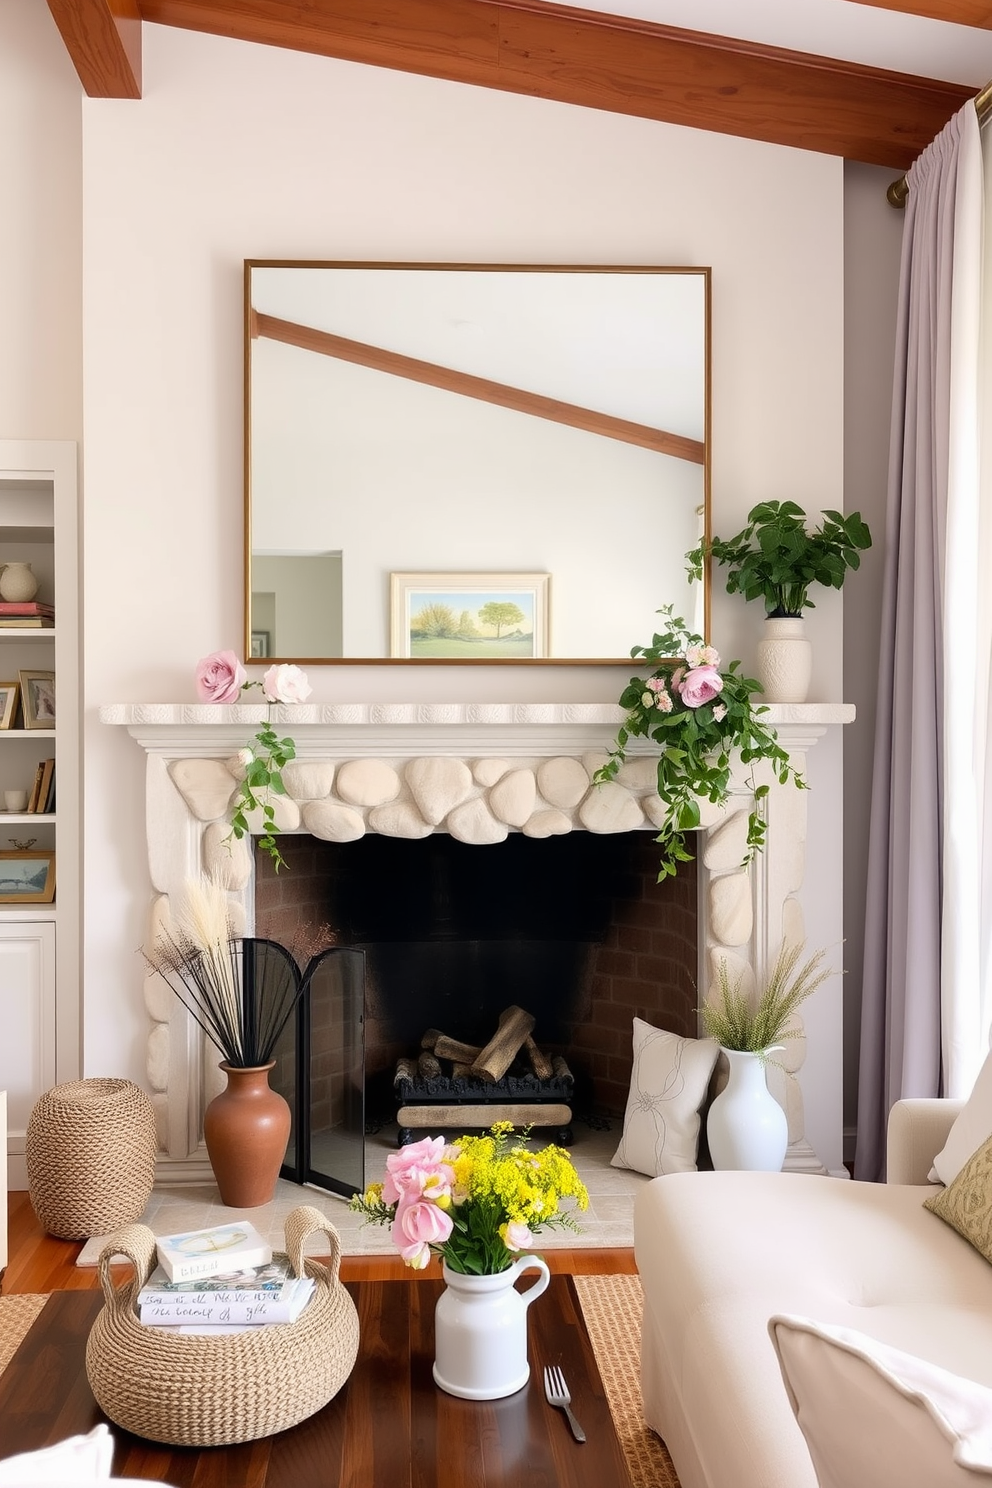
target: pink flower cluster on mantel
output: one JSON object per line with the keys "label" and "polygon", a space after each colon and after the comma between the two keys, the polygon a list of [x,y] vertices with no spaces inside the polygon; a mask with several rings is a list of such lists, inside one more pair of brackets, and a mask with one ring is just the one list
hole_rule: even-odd
{"label": "pink flower cluster on mantel", "polygon": [[[719,669],[720,657],[715,648],[708,646],[690,646],[686,652],[686,667],[677,667],[671,675],[670,684],[686,707],[695,709],[711,701],[723,691],[724,681]],[[671,696],[666,687],[665,678],[654,677],[647,681],[641,704],[646,707],[653,706],[663,713],[670,713],[673,705]],[[712,710],[717,721],[721,721],[727,711],[721,704]]]}
{"label": "pink flower cluster on mantel", "polygon": [[221,650],[210,655],[198,662],[195,675],[197,692],[200,701],[210,703],[232,703],[237,701],[242,691],[259,685],[267,701],[288,704],[306,701],[312,690],[303,671],[293,664],[275,664],[267,670],[261,682],[249,682],[246,669],[232,650]]}

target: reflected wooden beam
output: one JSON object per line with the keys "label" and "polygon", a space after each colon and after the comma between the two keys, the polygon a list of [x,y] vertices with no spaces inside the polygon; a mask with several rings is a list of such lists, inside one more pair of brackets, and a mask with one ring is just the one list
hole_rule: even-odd
{"label": "reflected wooden beam", "polygon": [[85,91],[88,96],[137,99],[141,98],[141,14],[138,0],[48,0],[48,5]]}
{"label": "reflected wooden beam", "polygon": [[251,334],[454,393],[700,464],[705,464],[705,445],[699,441],[541,395],[261,313],[251,308]]}
{"label": "reflected wooden beam", "polygon": [[985,0],[859,0],[860,3],[905,14],[984,29],[992,29],[992,6]]}
{"label": "reflected wooden beam", "polygon": [[905,170],[976,89],[828,58],[534,0],[332,0],[308,0],[306,6],[286,0],[141,0],[141,14],[148,21],[358,62],[815,151]]}

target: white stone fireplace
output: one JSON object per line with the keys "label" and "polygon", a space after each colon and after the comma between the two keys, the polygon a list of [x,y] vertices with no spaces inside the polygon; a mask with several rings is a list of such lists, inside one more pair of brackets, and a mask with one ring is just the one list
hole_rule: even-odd
{"label": "white stone fireplace", "polygon": [[[126,727],[146,753],[146,819],[149,871],[153,891],[148,933],[150,943],[185,881],[207,870],[217,874],[241,908],[246,934],[254,928],[253,859],[246,842],[230,842],[227,816],[235,785],[236,755],[265,718],[294,737],[298,758],[283,771],[289,796],[275,801],[280,828],[343,843],[369,832],[412,838],[443,830],[483,849],[517,830],[537,839],[578,830],[608,832],[655,829],[661,820],[651,743],[634,739],[616,784],[596,786],[591,776],[605,758],[623,713],[613,704],[325,704],[298,705],[108,704],[99,710],[102,722]],[[748,976],[763,977],[783,940],[806,939],[801,893],[806,868],[807,792],[778,784],[769,770],[756,778],[769,784],[766,847],[747,871],[741,867],[752,786],[741,768],[725,810],[703,806],[698,857],[698,986],[709,987],[721,958]],[[156,974],[147,974],[142,991],[148,1019],[147,1075],[160,1126],[160,1177],[174,1183],[205,1181],[210,1170],[200,1136],[203,1107],[223,1083],[208,1049],[178,1000]],[[820,1084],[817,1060],[833,1057],[802,1037],[789,1042],[785,1068],[769,1068],[769,1081],[789,1116],[790,1144],[786,1167],[813,1172],[826,1171],[806,1137],[805,1088]],[[854,708],[839,703],[771,706],[767,717],[800,772],[808,752],[829,729],[853,721]]]}

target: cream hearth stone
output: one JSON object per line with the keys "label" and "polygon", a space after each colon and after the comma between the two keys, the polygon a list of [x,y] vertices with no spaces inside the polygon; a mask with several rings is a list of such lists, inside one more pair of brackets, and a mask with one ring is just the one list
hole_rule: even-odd
{"label": "cream hearth stone", "polygon": [[[353,841],[369,832],[415,840],[440,830],[479,847],[504,840],[512,829],[537,840],[580,830],[609,833],[656,828],[661,820],[653,744],[633,739],[619,780],[596,786],[592,775],[606,762],[622,711],[607,704],[401,704],[203,705],[111,704],[100,709],[102,722],[126,726],[146,752],[146,817],[149,872],[153,893],[148,945],[186,881],[207,869],[217,871],[229,892],[239,928],[254,929],[253,863],[247,842],[230,837],[231,781],[244,774],[238,753],[264,720],[293,735],[298,755],[282,773],[289,796],[272,798],[282,831],[305,830],[326,840]],[[736,971],[763,975],[782,938],[805,939],[800,891],[806,856],[806,793],[778,783],[770,770],[758,777],[771,788],[766,800],[767,846],[747,873],[739,868],[753,788],[747,771],[737,770],[726,809],[701,801],[698,853],[700,957],[711,987],[722,958]],[[203,1109],[224,1081],[211,1050],[177,998],[154,977],[145,978],[144,1005],[149,1019],[148,1072],[160,1133],[159,1180],[165,1183],[209,1182],[209,1166],[201,1139]],[[769,1070],[769,1083],[789,1116],[788,1170],[821,1174],[825,1169],[805,1137],[803,1092],[798,1077],[807,1060],[821,1056],[802,1036],[790,1042],[787,1063]],[[826,727],[852,721],[853,708],[840,704],[776,705],[768,715],[798,770]],[[251,829],[262,830],[261,812]]]}
{"label": "cream hearth stone", "polygon": [[522,828],[533,814],[536,802],[537,788],[534,772],[530,770],[513,770],[500,778],[492,787],[489,794],[489,804],[494,816],[500,821],[510,826]]}
{"label": "cream hearth stone", "polygon": [[347,762],[338,769],[336,792],[348,804],[363,807],[371,807],[383,805],[397,799],[401,790],[400,776],[392,766],[378,760],[357,760]]}

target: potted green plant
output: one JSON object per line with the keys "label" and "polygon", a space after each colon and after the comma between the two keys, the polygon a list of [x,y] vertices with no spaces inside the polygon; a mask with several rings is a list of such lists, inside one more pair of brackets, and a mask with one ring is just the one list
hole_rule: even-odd
{"label": "potted green plant", "polygon": [[782,702],[804,701],[809,683],[811,651],[802,616],[805,609],[815,607],[808,590],[815,585],[841,589],[848,571],[859,569],[861,552],[871,547],[871,533],[858,511],[846,516],[834,510],[825,510],[818,526],[810,531],[804,510],[794,501],[768,501],[751,508],[746,525],[731,539],[707,538],[685,555],[690,579],[701,580],[704,560],[711,558],[727,568],[727,593],[741,593],[747,601],[763,598],[766,612],[766,635],[759,648],[759,672],[767,700]]}

